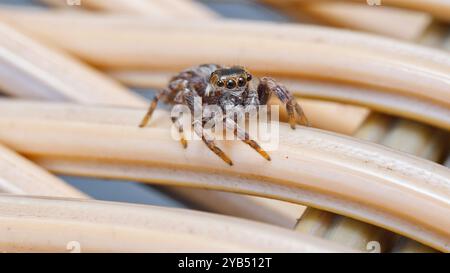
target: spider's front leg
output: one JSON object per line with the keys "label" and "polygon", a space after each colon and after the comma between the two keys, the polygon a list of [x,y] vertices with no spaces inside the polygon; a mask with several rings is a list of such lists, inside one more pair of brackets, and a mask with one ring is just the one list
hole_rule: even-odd
{"label": "spider's front leg", "polygon": [[236,136],[242,141],[247,144],[256,151],[267,160],[270,161],[271,159],[270,157],[265,150],[263,150],[257,142],[251,139],[250,138],[249,134],[232,119],[229,117],[225,117],[224,119],[225,125],[228,130],[233,130],[234,135]]}
{"label": "spider's front leg", "polygon": [[[258,86],[258,93],[261,104],[266,104],[270,98],[271,94],[275,94],[280,101],[285,104],[286,109],[288,116],[290,125],[292,129],[295,129],[296,122],[301,125],[309,126],[309,123],[303,110],[294,97],[283,85],[279,84],[274,80],[270,78],[262,78]],[[297,113],[298,117],[295,116],[295,112]]]}
{"label": "spider's front leg", "polygon": [[214,136],[204,129],[201,121],[198,121],[194,120],[193,124],[194,128],[194,132],[200,137],[201,137],[203,141],[211,151],[215,153],[218,156],[225,162],[231,166],[233,165],[233,164],[230,158],[216,145]]}
{"label": "spider's front leg", "polygon": [[[225,162],[231,166],[234,165],[233,164],[230,158],[216,145],[214,136],[206,130],[204,129],[202,120],[196,120],[194,116],[194,120],[192,124],[194,128],[194,131],[197,136],[201,137],[202,141],[206,144],[208,148],[218,156]],[[193,90],[186,89],[183,93],[183,99],[184,103],[188,106],[190,110],[192,115],[196,112],[195,109],[202,109],[202,101],[200,96]]]}

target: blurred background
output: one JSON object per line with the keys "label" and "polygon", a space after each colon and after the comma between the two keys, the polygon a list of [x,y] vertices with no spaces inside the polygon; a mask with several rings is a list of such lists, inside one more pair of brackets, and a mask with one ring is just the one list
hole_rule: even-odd
{"label": "blurred background", "polygon": [[[276,1],[226,0],[200,0],[196,1],[218,15],[227,18],[235,18],[249,20],[260,20],[278,22],[300,22],[306,24],[325,25],[369,32],[404,40],[414,41],[429,46],[447,48],[450,39],[447,26],[436,24],[428,14],[418,11],[404,10],[393,7],[381,7],[373,8],[364,3],[342,3],[342,1],[334,1],[323,4],[318,3],[304,6],[300,8],[295,4],[285,5]],[[97,199],[106,200],[159,205],[161,206],[197,208],[195,205],[172,196],[161,188],[128,181],[109,180],[62,176],[64,180],[88,194]],[[7,0],[0,0],[0,4],[21,6],[25,5],[46,8],[45,1]],[[409,28],[399,30],[395,28],[395,24],[377,19],[378,18],[386,18],[398,23],[399,19],[405,21],[400,26],[409,26]],[[132,89],[148,99],[153,96],[153,89]],[[60,1],[64,5],[64,1]]]}
{"label": "blurred background", "polygon": [[[213,17],[233,18],[247,20],[286,23],[300,23],[308,25],[323,26],[370,34],[424,46],[446,52],[450,52],[450,33],[449,29],[450,15],[446,10],[426,10],[420,6],[406,9],[398,6],[384,5],[376,7],[370,6],[364,1],[303,1],[288,1],[266,0],[257,1],[243,0],[200,0],[193,2]],[[234,193],[222,193],[221,200],[231,203],[225,208],[219,208],[221,204],[211,205],[211,200],[203,200],[208,191],[186,190],[183,194],[167,190],[167,188],[128,181],[97,179],[69,176],[59,176],[65,181],[96,199],[172,207],[179,207],[230,214],[292,228],[305,209],[303,206],[251,196],[248,206],[253,208],[246,212],[240,212],[242,206],[246,206],[245,202],[232,207]],[[344,132],[354,136],[395,148],[449,166],[448,146],[449,142],[448,132],[441,128],[422,124],[421,122],[373,112],[368,107],[348,105],[352,110],[346,114],[357,113],[362,119],[357,121],[362,126],[353,126],[360,131]],[[31,6],[47,9],[47,3],[57,3],[53,0],[33,1],[0,0],[0,5]],[[135,92],[150,100],[154,95],[155,89],[139,88],[130,88]],[[384,128],[383,136],[375,140],[364,129]],[[76,5],[68,8],[66,1],[58,1],[66,9],[77,9]],[[258,212],[254,212],[255,205],[262,209]],[[264,210],[274,208],[271,214]],[[81,5],[88,2],[90,0],[81,0]],[[187,195],[196,196],[195,198],[186,198]],[[278,205],[262,206],[269,203]],[[427,149],[435,149],[431,154]],[[449,109],[444,109],[446,114]],[[328,129],[325,125],[322,129]]]}

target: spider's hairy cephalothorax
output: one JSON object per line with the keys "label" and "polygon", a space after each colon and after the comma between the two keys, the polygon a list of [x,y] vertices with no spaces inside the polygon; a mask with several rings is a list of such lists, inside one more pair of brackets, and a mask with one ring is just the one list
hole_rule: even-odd
{"label": "spider's hairy cephalothorax", "polygon": [[[265,77],[260,79],[252,76],[244,67],[237,66],[229,67],[213,64],[205,64],[186,69],[171,79],[167,88],[155,96],[147,112],[139,127],[144,127],[148,122],[160,99],[170,104],[186,104],[193,113],[195,108],[204,105],[215,105],[220,106],[222,110],[226,111],[232,108],[241,107],[245,109],[252,107],[256,108],[261,105],[266,105],[271,95],[275,94],[278,99],[285,105],[289,120],[292,129],[295,129],[296,123],[307,125],[308,123],[302,109],[293,96],[283,85],[278,84],[275,80]],[[232,165],[232,161],[228,157],[221,149],[216,146],[214,139],[202,126],[208,121],[203,119],[203,122],[194,122],[192,125],[196,134],[201,137],[210,150],[214,152],[227,163]],[[232,128],[236,136],[241,140],[246,143],[268,160],[270,160],[269,156],[255,141],[250,139],[249,135],[231,118],[225,115],[223,122],[227,128]],[[171,118],[178,130],[181,136],[181,142],[185,148],[188,144],[183,136],[183,129],[180,121],[176,118]],[[196,105],[200,101],[202,105]]]}

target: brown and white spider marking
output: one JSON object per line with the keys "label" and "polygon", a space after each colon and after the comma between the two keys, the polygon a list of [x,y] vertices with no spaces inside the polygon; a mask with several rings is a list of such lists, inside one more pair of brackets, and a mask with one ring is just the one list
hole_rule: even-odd
{"label": "brown and white spider marking", "polygon": [[[286,88],[270,78],[265,77],[260,79],[253,77],[245,68],[237,66],[227,67],[215,64],[206,64],[186,69],[170,80],[168,87],[155,96],[147,112],[139,126],[145,127],[157,105],[158,101],[162,100],[169,104],[182,104],[187,105],[193,114],[195,109],[200,109],[204,105],[217,105],[225,112],[231,108],[238,107],[246,110],[252,107],[256,108],[261,105],[266,105],[271,95],[275,94],[281,102],[285,104],[291,128],[295,129],[295,124],[308,125],[307,119],[302,109],[293,96]],[[238,138],[250,146],[266,159],[270,161],[270,156],[255,141],[250,139],[248,133],[237,124],[234,119],[225,115],[223,122],[226,128],[231,129]],[[215,144],[214,139],[203,127],[208,120],[193,121],[194,132],[204,141],[208,148],[228,164],[233,165],[229,157]],[[183,131],[182,123],[175,117],[171,117],[180,134],[183,147],[188,147]]]}

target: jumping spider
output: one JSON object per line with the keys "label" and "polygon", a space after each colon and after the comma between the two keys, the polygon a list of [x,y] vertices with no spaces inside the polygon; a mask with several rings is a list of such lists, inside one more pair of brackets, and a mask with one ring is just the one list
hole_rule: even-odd
{"label": "jumping spider", "polygon": [[[212,105],[218,105],[224,112],[231,107],[257,107],[260,105],[266,105],[271,95],[275,94],[281,102],[285,104],[291,128],[295,129],[296,123],[307,126],[308,122],[302,109],[290,92],[284,87],[272,79],[266,77],[259,79],[252,76],[245,68],[237,66],[229,67],[213,64],[204,64],[183,71],[179,74],[171,79],[167,88],[155,96],[147,112],[139,126],[145,127],[157,105],[160,99],[169,104],[183,104],[188,106],[192,113],[194,113],[194,108],[203,106],[195,104]],[[193,122],[194,131],[202,139],[209,149],[230,165],[234,165],[229,157],[215,144],[214,139],[203,127],[207,120]],[[227,128],[232,128],[235,135],[241,140],[257,151],[261,156],[270,161],[270,156],[253,140],[251,140],[247,132],[243,129],[230,117],[225,117],[223,121]],[[183,147],[187,148],[187,143],[184,137],[182,125],[178,118],[173,117],[172,121],[177,128],[180,134]],[[296,111],[298,117],[294,116]]]}

